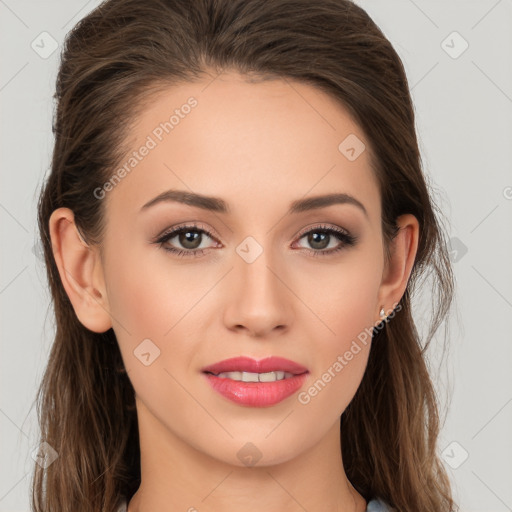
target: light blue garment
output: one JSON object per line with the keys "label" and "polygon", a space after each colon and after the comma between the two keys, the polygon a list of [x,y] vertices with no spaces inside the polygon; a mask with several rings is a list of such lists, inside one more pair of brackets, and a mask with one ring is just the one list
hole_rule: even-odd
{"label": "light blue garment", "polygon": [[385,502],[377,498],[373,499],[368,502],[366,512],[392,512],[392,509]]}
{"label": "light blue garment", "polygon": [[[368,502],[366,512],[392,512],[392,510],[386,503],[379,499],[373,499]],[[115,512],[127,512],[127,504],[126,499],[122,499],[119,506]]]}

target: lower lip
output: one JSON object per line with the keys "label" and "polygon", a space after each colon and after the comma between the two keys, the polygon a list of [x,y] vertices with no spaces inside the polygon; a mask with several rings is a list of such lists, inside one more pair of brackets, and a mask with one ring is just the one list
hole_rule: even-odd
{"label": "lower lip", "polygon": [[277,404],[294,393],[301,388],[307,376],[308,372],[275,382],[243,382],[234,380],[227,378],[221,378],[211,374],[204,373],[209,383],[213,389],[228,399],[238,404],[254,407],[265,407]]}

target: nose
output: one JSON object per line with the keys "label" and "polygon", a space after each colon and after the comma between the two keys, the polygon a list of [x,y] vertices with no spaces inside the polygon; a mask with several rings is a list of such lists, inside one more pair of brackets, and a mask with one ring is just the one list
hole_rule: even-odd
{"label": "nose", "polygon": [[264,250],[256,260],[250,263],[235,254],[234,269],[228,275],[224,316],[224,322],[227,328],[231,330],[246,331],[250,336],[257,337],[271,336],[273,331],[284,332],[291,325],[293,314],[293,294],[287,286],[288,273],[282,270],[282,266],[270,260],[269,255],[270,251]]}

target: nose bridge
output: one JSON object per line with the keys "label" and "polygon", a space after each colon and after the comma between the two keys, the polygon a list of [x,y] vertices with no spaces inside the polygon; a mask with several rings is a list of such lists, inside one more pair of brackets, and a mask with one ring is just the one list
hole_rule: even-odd
{"label": "nose bridge", "polygon": [[248,237],[236,247],[233,272],[231,276],[233,287],[230,297],[226,321],[233,326],[243,326],[253,332],[263,333],[271,330],[275,327],[290,324],[290,313],[289,292],[282,281],[286,281],[285,276],[280,276],[282,266],[274,257],[275,251],[265,247],[252,237]]}

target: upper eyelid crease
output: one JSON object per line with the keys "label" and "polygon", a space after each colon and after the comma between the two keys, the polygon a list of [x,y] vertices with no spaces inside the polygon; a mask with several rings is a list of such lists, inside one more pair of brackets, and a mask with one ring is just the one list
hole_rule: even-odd
{"label": "upper eyelid crease", "polygon": [[[166,202],[176,202],[203,209],[219,213],[227,214],[231,213],[229,206],[225,201],[219,198],[201,195],[190,192],[177,190],[167,190],[146,203],[141,208],[141,212],[159,203]],[[288,214],[294,214],[316,209],[322,208],[336,204],[349,204],[355,206],[362,211],[368,219],[368,213],[364,205],[354,197],[348,194],[342,193],[334,193],[332,194],[310,197],[293,201],[290,206]]]}

